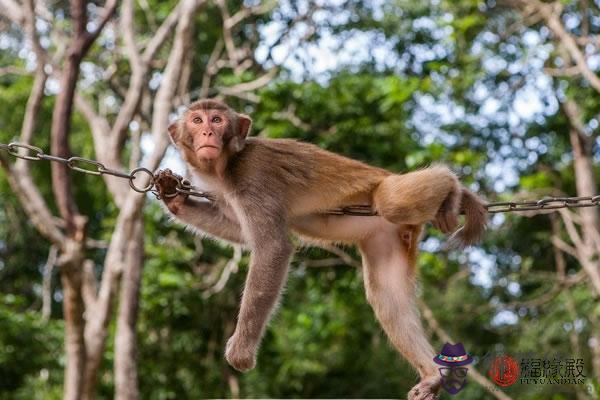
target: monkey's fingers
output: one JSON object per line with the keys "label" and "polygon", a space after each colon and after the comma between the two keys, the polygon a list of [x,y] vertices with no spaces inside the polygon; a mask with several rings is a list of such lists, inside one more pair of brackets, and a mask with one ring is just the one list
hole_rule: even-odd
{"label": "monkey's fingers", "polygon": [[155,174],[154,181],[155,185],[159,193],[160,198],[166,199],[164,198],[174,197],[178,194],[177,189],[182,178],[175,174],[169,169],[159,171]]}

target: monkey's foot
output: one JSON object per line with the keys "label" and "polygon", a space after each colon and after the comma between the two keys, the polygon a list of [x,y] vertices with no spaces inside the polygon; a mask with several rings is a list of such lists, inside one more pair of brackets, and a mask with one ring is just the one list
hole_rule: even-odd
{"label": "monkey's foot", "polygon": [[444,209],[440,209],[436,215],[435,219],[433,222],[434,227],[446,234],[450,233],[455,231],[458,225],[458,221],[457,214],[455,211]]}
{"label": "monkey's foot", "polygon": [[433,376],[421,380],[421,382],[412,388],[408,394],[408,400],[434,400],[438,398],[438,394],[441,383],[441,377],[437,376]]}
{"label": "monkey's foot", "polygon": [[433,224],[439,230],[446,234],[454,232],[457,228],[458,224],[458,215],[460,198],[455,192],[451,192],[441,204],[436,214]]}
{"label": "monkey's foot", "polygon": [[254,368],[256,363],[256,351],[250,346],[246,345],[242,345],[242,343],[235,334],[228,340],[226,347],[225,358],[230,365],[237,370],[242,372],[246,372]]}

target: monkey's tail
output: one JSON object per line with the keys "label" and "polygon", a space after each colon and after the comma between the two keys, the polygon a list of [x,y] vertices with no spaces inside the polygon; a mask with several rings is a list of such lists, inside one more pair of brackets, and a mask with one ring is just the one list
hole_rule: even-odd
{"label": "monkey's tail", "polygon": [[454,247],[463,248],[471,244],[478,242],[482,237],[486,229],[487,218],[487,211],[484,202],[476,195],[467,189],[463,187],[461,191],[461,197],[460,210],[465,216],[465,222],[464,226],[457,230],[449,239],[447,243],[447,247]]}

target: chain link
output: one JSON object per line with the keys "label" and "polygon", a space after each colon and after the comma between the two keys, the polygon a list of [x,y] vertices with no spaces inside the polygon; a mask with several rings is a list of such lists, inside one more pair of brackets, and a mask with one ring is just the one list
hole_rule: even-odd
{"label": "chain link", "polygon": [[[129,173],[108,169],[99,161],[78,157],[63,158],[46,154],[40,148],[27,144],[13,142],[8,144],[0,143],[0,151],[4,151],[15,157],[30,161],[38,161],[43,160],[65,164],[69,169],[93,176],[109,175],[120,178],[127,179],[131,188],[138,193],[152,192],[160,200],[160,196],[155,184],[155,174],[143,167],[137,168]],[[554,210],[564,208],[600,207],[600,195],[584,197],[551,197],[535,201],[505,202],[488,203],[485,206],[488,213],[500,213],[526,211]],[[215,197],[209,193],[201,191],[193,187],[189,180],[172,176],[177,181],[175,192],[163,194],[167,198],[176,196],[180,194],[204,198],[208,200],[214,201]],[[369,205],[353,205],[331,209],[325,213],[333,215],[374,216],[378,213]],[[145,174],[147,181],[144,187],[136,186],[136,179],[143,182]]]}
{"label": "chain link", "polygon": [[[25,144],[15,143],[11,143],[7,145],[7,150],[9,154],[15,157],[31,161],[37,161],[41,160],[40,156],[44,152],[39,148],[31,145]],[[31,151],[35,152],[35,155],[28,155],[26,151]],[[22,149],[26,150],[24,154],[20,153],[18,149]]]}

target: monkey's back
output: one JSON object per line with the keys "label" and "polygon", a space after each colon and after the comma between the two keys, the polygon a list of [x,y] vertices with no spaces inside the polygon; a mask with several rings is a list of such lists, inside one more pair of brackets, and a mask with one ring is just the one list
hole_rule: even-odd
{"label": "monkey's back", "polygon": [[248,138],[244,149],[230,160],[228,171],[233,190],[248,193],[267,194],[294,206],[298,212],[310,212],[317,208],[323,210],[340,205],[347,199],[360,194],[370,194],[383,178],[391,174],[387,171],[325,150],[315,145],[290,139],[276,139]]}

